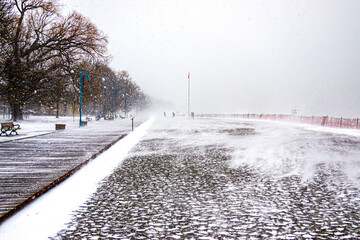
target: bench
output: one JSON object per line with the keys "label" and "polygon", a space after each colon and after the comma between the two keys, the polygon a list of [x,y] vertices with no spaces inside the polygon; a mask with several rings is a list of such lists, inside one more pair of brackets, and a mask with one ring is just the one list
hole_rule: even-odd
{"label": "bench", "polygon": [[[11,135],[14,131],[15,132],[17,136],[18,135],[17,130],[21,129],[19,124],[15,124],[12,122],[5,122],[1,123],[1,130],[0,137],[3,133],[4,134],[7,136]],[[8,133],[9,132],[11,133]]]}

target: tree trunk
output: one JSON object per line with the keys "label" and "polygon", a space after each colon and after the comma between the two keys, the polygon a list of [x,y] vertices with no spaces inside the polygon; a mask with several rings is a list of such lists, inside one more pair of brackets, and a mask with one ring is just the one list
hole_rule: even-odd
{"label": "tree trunk", "polygon": [[56,105],[56,118],[59,118],[59,103],[57,100]]}
{"label": "tree trunk", "polygon": [[13,121],[22,120],[23,120],[23,116],[22,112],[21,105],[17,103],[10,103],[12,118]]}

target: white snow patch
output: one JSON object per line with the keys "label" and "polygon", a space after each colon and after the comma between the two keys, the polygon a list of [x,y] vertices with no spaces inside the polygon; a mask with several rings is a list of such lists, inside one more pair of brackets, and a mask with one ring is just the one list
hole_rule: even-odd
{"label": "white snow patch", "polygon": [[360,137],[360,130],[358,129],[354,129],[336,128],[327,127],[315,126],[308,126],[304,128],[306,129],[315,131],[326,132],[338,134],[347,135],[351,136]]}
{"label": "white snow patch", "polygon": [[234,151],[232,158],[231,166],[236,168],[245,165],[247,165],[257,169],[263,173],[269,174],[276,178],[292,176],[300,176],[303,182],[310,180],[316,174],[319,164],[324,165],[326,169],[339,169],[356,185],[360,185],[360,152],[355,145],[360,135],[360,130],[336,129],[305,125],[289,124],[273,122],[256,121],[252,121],[253,126],[256,130],[257,134],[248,137],[243,141],[229,141]]}

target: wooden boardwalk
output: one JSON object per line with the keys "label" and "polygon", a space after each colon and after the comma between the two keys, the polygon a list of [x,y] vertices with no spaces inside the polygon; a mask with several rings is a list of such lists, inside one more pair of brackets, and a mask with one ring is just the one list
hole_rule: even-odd
{"label": "wooden boardwalk", "polygon": [[131,131],[131,123],[128,121],[119,121],[94,122],[85,127],[68,130],[63,130],[44,135],[8,142],[0,143],[0,223],[19,209],[66,178],[84,164],[108,148]]}

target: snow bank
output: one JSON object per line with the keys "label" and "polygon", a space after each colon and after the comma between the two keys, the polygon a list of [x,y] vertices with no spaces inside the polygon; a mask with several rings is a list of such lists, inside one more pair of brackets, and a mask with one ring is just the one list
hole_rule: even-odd
{"label": "snow bank", "polygon": [[89,163],[64,182],[39,198],[0,225],[0,239],[10,239],[14,240],[19,239],[45,239],[56,234],[58,230],[64,228],[66,223],[70,221],[71,212],[77,209],[96,189],[100,181],[111,173],[113,169],[120,164],[132,147],[136,145],[145,134],[147,130],[152,124],[155,119],[150,119],[137,128],[131,133]]}

